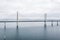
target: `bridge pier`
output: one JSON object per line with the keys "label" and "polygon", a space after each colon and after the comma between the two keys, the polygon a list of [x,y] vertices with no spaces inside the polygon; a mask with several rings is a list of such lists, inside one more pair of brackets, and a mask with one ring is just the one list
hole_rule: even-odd
{"label": "bridge pier", "polygon": [[18,28],[18,11],[17,13],[17,30]]}
{"label": "bridge pier", "polygon": [[18,30],[18,26],[17,24],[17,28]]}
{"label": "bridge pier", "polygon": [[58,25],[58,19],[57,21],[57,27]]}
{"label": "bridge pier", "polygon": [[53,26],[53,21],[51,21],[51,26]]}
{"label": "bridge pier", "polygon": [[47,14],[45,12],[44,16],[45,20],[44,18],[44,27],[48,26],[46,24],[47,17]]}
{"label": "bridge pier", "polygon": [[44,21],[44,26],[46,29],[47,24],[46,26],[46,21]]}
{"label": "bridge pier", "polygon": [[4,30],[6,30],[6,22],[4,22]]}

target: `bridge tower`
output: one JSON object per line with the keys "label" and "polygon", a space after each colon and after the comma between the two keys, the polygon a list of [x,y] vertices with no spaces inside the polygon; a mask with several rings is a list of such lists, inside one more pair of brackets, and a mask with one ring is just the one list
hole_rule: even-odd
{"label": "bridge tower", "polygon": [[47,14],[45,12],[44,17],[44,27],[48,26],[46,24]]}
{"label": "bridge tower", "polygon": [[18,28],[18,10],[17,12],[17,30]]}

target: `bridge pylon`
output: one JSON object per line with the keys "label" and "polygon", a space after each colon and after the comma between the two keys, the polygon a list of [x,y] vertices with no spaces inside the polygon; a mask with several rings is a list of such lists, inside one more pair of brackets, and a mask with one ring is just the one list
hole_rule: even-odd
{"label": "bridge pylon", "polygon": [[46,24],[47,18],[47,14],[45,12],[44,17],[44,27],[48,26]]}
{"label": "bridge pylon", "polygon": [[18,28],[18,10],[17,12],[17,30]]}

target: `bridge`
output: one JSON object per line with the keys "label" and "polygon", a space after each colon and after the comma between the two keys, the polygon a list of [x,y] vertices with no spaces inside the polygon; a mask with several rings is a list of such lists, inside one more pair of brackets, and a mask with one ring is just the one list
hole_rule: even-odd
{"label": "bridge", "polygon": [[[11,21],[7,20],[9,21],[0,21],[1,22],[41,22],[45,22],[45,20],[39,20],[41,21],[36,20],[36,21],[35,20],[31,21],[33,20],[28,21],[24,20],[26,21]],[[60,20],[46,20],[46,22],[60,22]]]}
{"label": "bridge", "polygon": [[47,22],[51,22],[51,26],[53,26],[53,22],[57,22],[57,26],[58,26],[58,22],[60,22],[60,20],[48,20],[47,18],[47,14],[44,14],[44,20],[30,20],[26,21],[28,20],[20,21],[18,18],[18,11],[17,14],[16,21],[8,21],[10,20],[6,21],[0,21],[0,23],[4,23],[5,25],[4,29],[5,27],[6,29],[6,23],[11,22],[16,22],[17,24],[16,23],[17,27],[18,30],[18,23],[21,22],[44,22],[44,23],[45,28],[47,24],[45,23]]}
{"label": "bridge", "polygon": [[26,21],[28,20],[20,21],[18,18],[18,11],[17,14],[16,21],[8,21],[10,20],[6,21],[0,21],[0,23],[4,23],[4,40],[6,40],[6,23],[10,22],[8,23],[13,22],[17,23],[16,24],[16,28],[18,31],[18,23],[21,22],[44,22],[44,28],[46,28],[47,24],[46,22],[51,22],[51,26],[53,26],[53,22],[57,22],[57,26],[58,26],[58,22],[60,22],[60,20],[48,20],[47,18],[47,14],[44,14],[44,20],[30,20]]}

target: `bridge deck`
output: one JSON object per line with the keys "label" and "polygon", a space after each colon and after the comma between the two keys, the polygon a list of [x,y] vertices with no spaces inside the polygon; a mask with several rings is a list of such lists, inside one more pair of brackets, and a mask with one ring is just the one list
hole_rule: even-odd
{"label": "bridge deck", "polygon": [[43,20],[39,20],[41,21],[0,21],[1,22],[60,22],[60,20],[45,20],[47,21]]}

